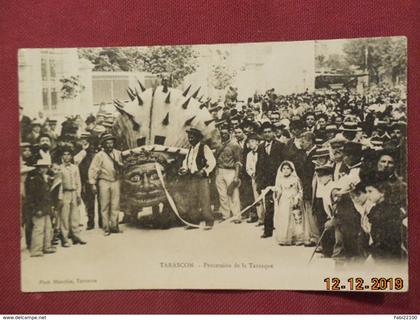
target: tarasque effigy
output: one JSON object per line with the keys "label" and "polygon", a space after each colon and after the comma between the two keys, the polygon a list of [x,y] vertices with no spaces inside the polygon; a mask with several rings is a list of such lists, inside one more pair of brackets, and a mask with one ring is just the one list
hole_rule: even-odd
{"label": "tarasque effigy", "polygon": [[[181,220],[174,214],[173,206],[168,205],[168,198],[163,189],[162,182],[159,178],[157,170],[161,170],[164,183],[173,199],[180,216],[185,218],[185,213],[196,208],[195,204],[190,200],[188,188],[184,188],[188,183],[187,178],[178,175],[178,171],[187,152],[189,146],[186,131],[189,127],[198,128],[203,134],[203,139],[211,148],[215,148],[221,141],[213,119],[204,103],[197,98],[199,88],[192,93],[191,86],[184,91],[172,88],[168,85],[168,81],[163,79],[161,85],[146,89],[139,81],[136,87],[127,89],[130,100],[126,102],[114,101],[114,105],[120,114],[116,119],[113,128],[113,133],[117,139],[117,147],[122,150],[124,166],[121,171],[121,209],[130,221],[139,220],[157,227],[166,227],[175,224]],[[138,220],[139,213],[146,207],[153,207],[153,214]]]}

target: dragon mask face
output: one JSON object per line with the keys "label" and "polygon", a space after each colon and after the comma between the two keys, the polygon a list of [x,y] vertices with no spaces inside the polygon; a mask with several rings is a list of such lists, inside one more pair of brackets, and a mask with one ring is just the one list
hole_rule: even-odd
{"label": "dragon mask face", "polygon": [[[143,163],[132,167],[125,173],[123,181],[123,187],[124,193],[127,197],[126,201],[131,203],[132,206],[146,207],[156,205],[166,200],[165,194],[154,163]],[[161,170],[165,170],[162,165],[158,164]]]}

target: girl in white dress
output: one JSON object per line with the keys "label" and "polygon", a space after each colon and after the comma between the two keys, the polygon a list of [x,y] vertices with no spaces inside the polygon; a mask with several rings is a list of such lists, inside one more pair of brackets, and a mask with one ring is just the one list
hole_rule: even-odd
{"label": "girl in white dress", "polygon": [[302,188],[300,180],[297,176],[293,162],[288,161],[283,161],[279,167],[276,178],[275,190],[273,195],[275,208],[274,209],[274,228],[275,238],[279,245],[302,245],[304,234],[303,230],[302,197]]}

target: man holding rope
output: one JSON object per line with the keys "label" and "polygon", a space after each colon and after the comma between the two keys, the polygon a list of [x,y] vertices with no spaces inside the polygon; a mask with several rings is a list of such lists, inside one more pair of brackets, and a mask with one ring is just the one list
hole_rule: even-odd
{"label": "man holding rope", "polygon": [[[191,145],[180,169],[179,174],[188,177],[190,181],[188,185],[191,191],[189,194],[191,202],[198,204],[193,223],[199,224],[203,219],[206,224],[205,230],[211,230],[215,221],[211,211],[210,202],[210,194],[209,175],[214,169],[216,165],[216,160],[210,148],[202,142],[203,134],[198,128],[191,128],[186,131],[188,136],[188,140]],[[189,226],[186,228],[190,229],[195,227]],[[199,212],[201,208],[201,215]]]}

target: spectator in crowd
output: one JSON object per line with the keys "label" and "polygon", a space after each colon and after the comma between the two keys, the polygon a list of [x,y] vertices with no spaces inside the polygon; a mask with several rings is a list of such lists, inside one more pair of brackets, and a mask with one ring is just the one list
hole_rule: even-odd
{"label": "spectator in crowd", "polygon": [[39,159],[44,159],[51,163],[52,161],[52,155],[50,151],[51,149],[51,141],[50,137],[46,134],[40,134],[38,138],[38,147],[35,152],[34,154],[34,158],[38,160]]}
{"label": "spectator in crowd", "polygon": [[52,231],[50,214],[51,216],[51,202],[49,181],[48,174],[49,166],[52,164],[46,159],[39,159],[36,164],[36,169],[33,174],[27,176],[25,187],[25,191],[28,214],[32,222],[31,238],[30,249],[31,257],[39,257],[48,254],[55,253],[56,249],[52,245]]}
{"label": "spectator in crowd", "polygon": [[73,244],[79,244],[83,245],[87,243],[81,239],[80,230],[80,214],[79,207],[81,204],[81,183],[79,169],[77,165],[71,163],[73,157],[71,148],[64,148],[62,155],[62,163],[60,167],[61,185],[59,196],[61,212],[60,213],[60,228],[62,240],[62,247],[70,247],[69,238],[72,239]]}
{"label": "spectator in crowd", "polygon": [[33,120],[31,124],[31,130],[24,139],[24,141],[29,143],[33,146],[38,143],[38,140],[41,133],[41,123],[37,121]]}
{"label": "spectator in crowd", "polygon": [[104,134],[101,139],[101,143],[103,150],[99,151],[94,157],[88,171],[89,182],[94,194],[98,192],[97,187],[97,183],[99,188],[99,196],[104,235],[108,236],[112,233],[121,233],[118,223],[120,192],[120,177],[122,166],[121,152],[115,149],[114,150],[115,137],[110,134]]}
{"label": "spectator in crowd", "polygon": [[303,245],[304,241],[303,218],[302,207],[303,193],[301,184],[293,165],[290,161],[284,161],[279,167],[276,178],[274,196],[274,217],[275,237],[277,242],[282,246],[289,245]]}
{"label": "spectator in crowd", "polygon": [[[262,124],[261,129],[264,141],[260,145],[257,152],[258,154],[258,159],[256,165],[256,181],[258,194],[267,187],[274,186],[278,168],[285,159],[285,152],[286,148],[284,144],[278,142],[275,138],[273,124],[266,122]],[[272,237],[273,231],[274,202],[272,196],[267,194],[265,201],[264,232],[261,237],[264,238]]]}
{"label": "spectator in crowd", "polygon": [[[253,133],[248,136],[248,143],[250,151],[248,153],[246,157],[246,166],[245,164],[247,174],[251,180],[251,185],[253,193],[252,203],[260,196],[257,190],[256,175],[256,166],[258,159],[258,151],[257,153],[259,143],[259,139],[257,134]],[[247,222],[251,223],[258,222],[258,226],[263,225],[264,223],[264,210],[261,203],[256,203],[256,209],[252,208],[249,220]]]}
{"label": "spectator in crowd", "polygon": [[[79,153],[75,155],[74,159],[75,163],[79,166],[80,175],[81,179],[81,197],[85,205],[87,213],[88,219],[87,226],[87,230],[92,230],[95,226],[95,194],[93,193],[89,183],[89,178],[88,174],[90,166],[95,155],[95,148],[93,140],[93,136],[88,132],[86,132],[81,134],[80,143],[82,148]],[[100,228],[102,228],[102,218],[101,214],[98,214],[98,223]]]}
{"label": "spectator in crowd", "polygon": [[241,223],[241,218],[240,213],[241,209],[239,193],[239,187],[240,181],[239,176],[242,166],[242,150],[240,146],[237,142],[230,138],[230,134],[228,128],[225,127],[220,129],[222,144],[216,152],[216,185],[219,196],[220,208],[224,220],[229,219],[232,215],[233,219],[232,222],[237,223]]}
{"label": "spectator in crowd", "polygon": [[368,216],[371,227],[370,235],[372,239],[371,250],[372,257],[376,260],[393,260],[401,258],[401,218],[400,207],[394,203],[391,202],[389,197],[391,189],[386,181],[380,181],[376,180],[367,183],[366,188],[367,195],[369,199],[373,204]]}

